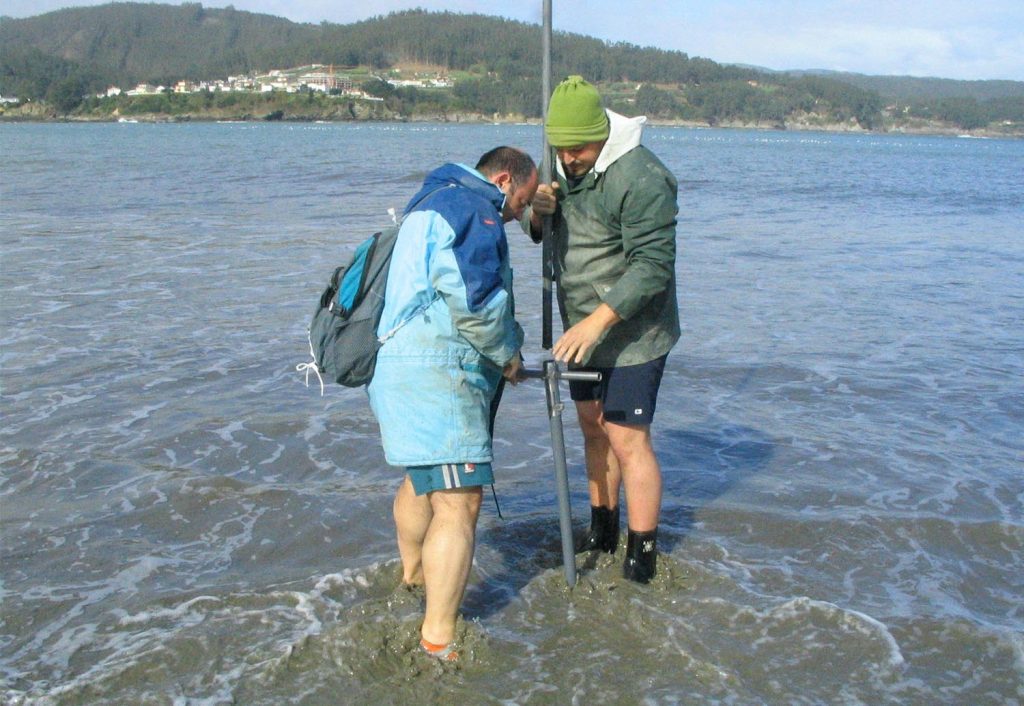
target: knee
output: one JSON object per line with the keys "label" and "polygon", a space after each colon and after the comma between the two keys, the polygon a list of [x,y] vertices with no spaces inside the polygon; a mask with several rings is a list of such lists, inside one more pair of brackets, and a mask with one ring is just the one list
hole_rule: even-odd
{"label": "knee", "polygon": [[585,441],[591,443],[596,442],[607,443],[607,436],[604,429],[600,424],[591,422],[585,422],[581,419],[580,424],[581,431]]}
{"label": "knee", "polygon": [[627,465],[634,461],[643,460],[649,460],[654,458],[654,450],[651,442],[649,426],[630,426],[610,424],[607,427],[608,440],[613,452],[620,463]]}
{"label": "knee", "polygon": [[607,434],[601,409],[598,403],[594,402],[581,403],[577,402],[577,411],[580,428],[585,439],[589,441],[599,440],[603,440],[607,438]]}
{"label": "knee", "polygon": [[434,515],[445,520],[467,523],[474,527],[482,504],[482,487],[474,487],[434,491],[430,496],[430,502]]}

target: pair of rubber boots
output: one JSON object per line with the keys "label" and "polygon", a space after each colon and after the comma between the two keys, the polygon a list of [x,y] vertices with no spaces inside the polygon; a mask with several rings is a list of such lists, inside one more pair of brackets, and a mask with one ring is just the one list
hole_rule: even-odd
{"label": "pair of rubber boots", "polygon": [[[646,585],[656,575],[656,543],[657,529],[649,531],[638,532],[628,529],[627,540],[627,550],[623,568],[623,575],[626,579]],[[591,506],[591,523],[589,531],[577,542],[575,549],[577,553],[597,550],[609,553],[615,553],[618,544],[620,515],[618,506],[614,509]]]}

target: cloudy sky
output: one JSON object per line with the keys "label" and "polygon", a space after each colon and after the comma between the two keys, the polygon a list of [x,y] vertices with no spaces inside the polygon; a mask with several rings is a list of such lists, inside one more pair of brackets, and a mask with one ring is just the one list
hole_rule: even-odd
{"label": "cloudy sky", "polygon": [[[676,0],[669,2],[630,0],[552,0],[554,30],[574,32],[609,40],[682,51],[726,63],[743,63],[774,69],[831,69],[873,74],[927,76],[964,79],[1024,79],[1024,0]],[[301,22],[351,22],[411,7],[493,15],[534,23],[541,22],[542,1],[504,2],[473,0],[203,0],[204,7],[222,7],[232,4],[236,9],[270,14]],[[103,0],[0,0],[0,15],[28,17],[64,7],[102,4]]]}

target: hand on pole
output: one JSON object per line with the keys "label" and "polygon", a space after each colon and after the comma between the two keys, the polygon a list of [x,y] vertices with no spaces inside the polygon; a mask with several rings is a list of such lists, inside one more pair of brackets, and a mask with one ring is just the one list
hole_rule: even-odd
{"label": "hand on pole", "polygon": [[539,231],[541,227],[541,221],[544,217],[553,215],[557,207],[557,191],[559,188],[558,182],[553,182],[550,184],[540,184],[531,202],[532,211],[531,220],[531,226]]}
{"label": "hand on pole", "polygon": [[523,379],[522,374],[522,360],[521,355],[517,353],[505,366],[502,372],[503,377],[511,384],[515,385]]}
{"label": "hand on pole", "polygon": [[557,204],[557,192],[559,185],[557,181],[554,181],[550,184],[540,184],[537,189],[532,201],[534,212],[541,216],[551,215],[555,212]]}

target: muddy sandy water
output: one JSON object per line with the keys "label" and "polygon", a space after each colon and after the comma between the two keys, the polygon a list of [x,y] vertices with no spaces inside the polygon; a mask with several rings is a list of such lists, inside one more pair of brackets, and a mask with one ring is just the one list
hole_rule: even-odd
{"label": "muddy sandy water", "polygon": [[[1008,704],[1024,702],[1024,382],[1024,142],[652,128],[645,140],[677,174],[681,183],[678,275],[683,337],[668,363],[654,431],[666,484],[660,576],[646,588],[619,579],[622,556],[581,558],[581,584],[570,593],[563,581],[543,390],[533,382],[507,392],[497,430],[497,489],[505,520],[485,504],[461,637],[465,659],[454,669],[423,658],[414,647],[421,596],[399,589],[389,504],[401,474],[383,464],[374,421],[360,390],[306,388],[294,365],[307,359],[305,330],[314,300],[337,259],[411,196],[425,171],[445,160],[469,161],[501,142],[538,150],[540,129],[527,126],[211,124],[207,125],[0,125],[2,426],[0,430],[0,689],[11,704],[585,704],[811,703]],[[510,237],[529,363],[541,362],[537,250],[514,232]],[[577,527],[587,514],[581,443],[570,412],[565,421]]]}

